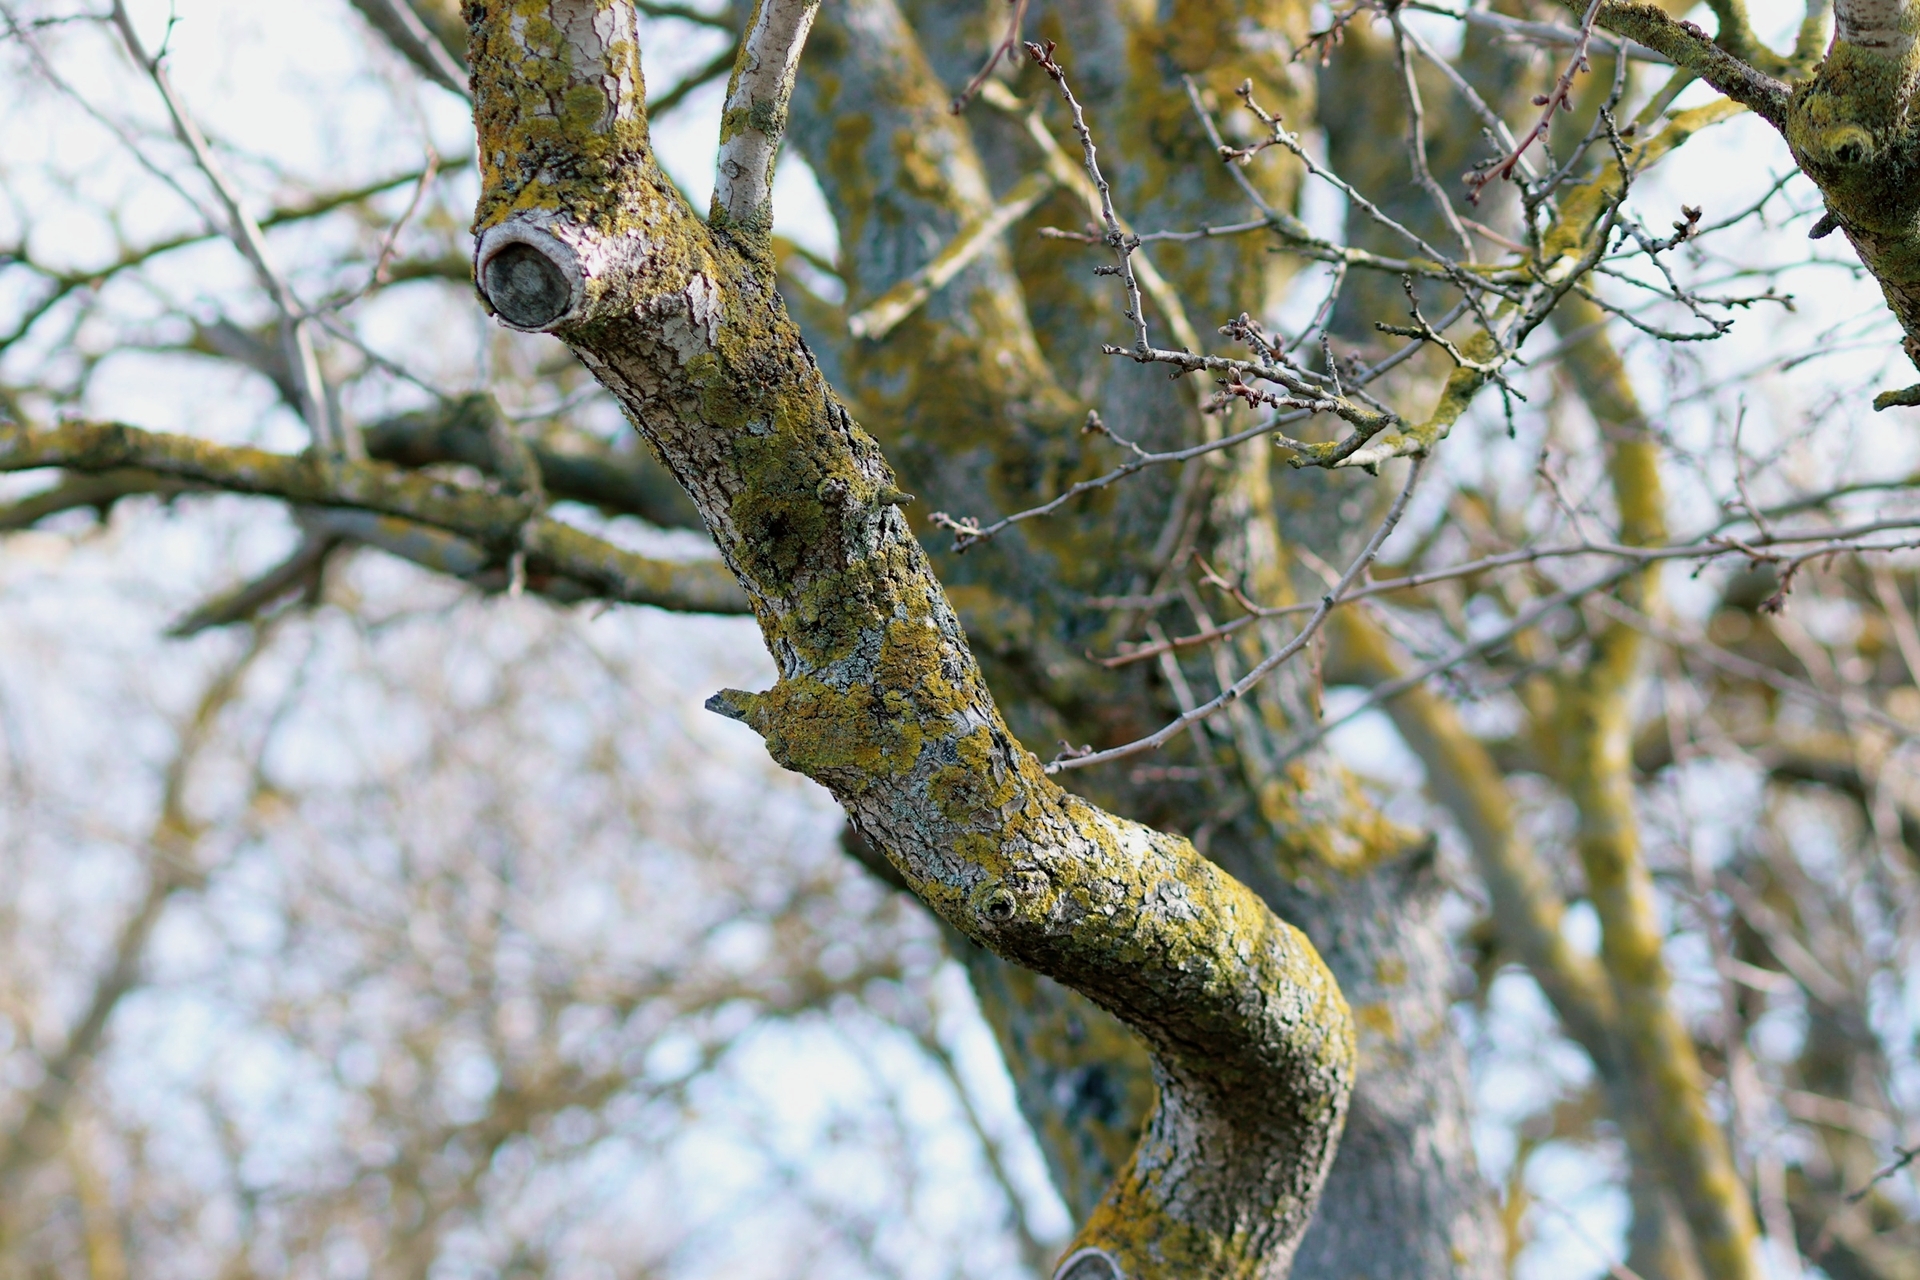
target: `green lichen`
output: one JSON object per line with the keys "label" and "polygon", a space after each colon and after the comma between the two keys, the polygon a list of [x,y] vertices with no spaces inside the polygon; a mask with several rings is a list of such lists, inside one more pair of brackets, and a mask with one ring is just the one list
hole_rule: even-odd
{"label": "green lichen", "polygon": [[[609,196],[646,171],[651,162],[639,50],[631,41],[615,40],[606,47],[600,66],[575,66],[579,53],[552,19],[553,0],[468,0],[469,50],[483,186],[474,225],[477,232],[522,212],[562,213],[612,232],[626,223],[630,202]],[[612,99],[604,85],[623,86]],[[612,8],[611,0],[598,0],[597,8]]]}

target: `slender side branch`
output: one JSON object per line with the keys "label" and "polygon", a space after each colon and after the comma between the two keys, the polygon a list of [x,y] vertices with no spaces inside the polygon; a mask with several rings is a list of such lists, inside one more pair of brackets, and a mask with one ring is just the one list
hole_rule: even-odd
{"label": "slender side branch", "polygon": [[[1723,1132],[1708,1109],[1700,1063],[1690,1032],[1672,1005],[1664,942],[1634,803],[1631,748],[1634,698],[1641,678],[1645,646],[1639,632],[1618,623],[1597,629],[1587,667],[1559,687],[1557,732],[1563,745],[1565,782],[1578,816],[1576,844],[1587,877],[1589,897],[1602,925],[1601,959],[1617,1008],[1620,1052],[1666,1160],[1662,1161],[1710,1280],[1746,1280],[1757,1275],[1753,1214]],[[1560,321],[1586,337],[1573,345],[1568,366],[1605,435],[1608,470],[1624,543],[1645,545],[1665,541],[1666,520],[1655,433],[1639,407],[1622,363],[1598,326],[1599,312],[1571,297]],[[1634,606],[1646,607],[1659,596],[1658,567],[1624,578],[1616,591]]]}
{"label": "slender side branch", "polygon": [[1135,330],[1135,352],[1144,353],[1150,346],[1139,282],[1134,269],[1133,257],[1140,241],[1123,227],[1114,208],[1110,187],[1098,165],[1097,148],[1080,103],[1073,93],[1063,70],[1052,57],[1055,46],[1051,40],[1043,44],[1030,42],[1026,46],[1031,59],[1053,80],[1070,112],[1073,129],[1081,144],[1086,175],[1098,197],[1098,213],[1104,228],[1104,241],[1114,253],[1117,266],[1100,271],[1120,275],[1126,295],[1126,317]]}
{"label": "slender side branch", "polygon": [[801,53],[821,0],[759,0],[735,63],[722,118],[717,180],[710,217],[715,226],[747,233],[755,246],[767,247],[771,237],[773,176]]}
{"label": "slender side branch", "polygon": [[1012,187],[985,215],[967,224],[938,255],[848,319],[848,329],[854,337],[881,340],[970,264],[1010,226],[1024,216],[1055,191],[1056,181],[1050,173],[1041,172],[1028,175]]}
{"label": "slender side branch", "polygon": [[469,97],[465,69],[406,0],[349,0],[372,26],[403,56],[437,85],[464,98]]}
{"label": "slender side branch", "polygon": [[1297,635],[1256,663],[1246,675],[1206,703],[1193,708],[1151,735],[1107,750],[1058,758],[1046,767],[1049,773],[1109,762],[1163,746],[1191,724],[1199,723],[1234,704],[1291,657],[1301,651],[1373,562],[1382,544],[1396,527],[1419,480],[1425,459],[1415,454],[1405,486],[1365,548],[1318,604]]}

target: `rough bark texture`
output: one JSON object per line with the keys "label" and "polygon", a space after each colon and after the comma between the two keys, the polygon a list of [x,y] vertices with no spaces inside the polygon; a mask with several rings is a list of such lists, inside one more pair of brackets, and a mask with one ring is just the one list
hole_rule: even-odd
{"label": "rough bark texture", "polygon": [[1332,1159],[1353,1075],[1352,1025],[1334,982],[1305,938],[1181,839],[1115,818],[1055,786],[1006,730],[952,608],[898,509],[903,497],[876,445],[834,396],[785,313],[760,238],[709,230],[687,209],[648,152],[633,12],[588,0],[469,2],[471,64],[485,185],[476,218],[478,280],[502,318],[562,336],[616,396],[685,488],[749,597],[781,676],[769,692],[718,694],[713,706],[754,726],[778,761],[825,784],[932,910],[983,947],[1074,986],[1121,1016],[1152,1048],[1160,1099],[1131,1161],[1074,1241],[1083,1263],[1132,1277],[1284,1275]]}

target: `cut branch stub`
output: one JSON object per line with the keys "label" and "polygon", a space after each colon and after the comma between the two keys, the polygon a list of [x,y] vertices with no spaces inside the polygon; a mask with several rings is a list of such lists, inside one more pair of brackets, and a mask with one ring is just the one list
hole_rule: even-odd
{"label": "cut branch stub", "polygon": [[1106,1251],[1095,1248],[1077,1250],[1062,1260],[1054,1275],[1054,1280],[1126,1280],[1117,1263]]}
{"label": "cut branch stub", "polygon": [[542,333],[579,313],[586,301],[592,278],[574,247],[554,232],[568,233],[569,225],[544,218],[507,221],[485,229],[475,240],[475,280],[482,299],[495,316],[515,329]]}
{"label": "cut branch stub", "polygon": [[[1083,992],[1131,1026],[1151,1048],[1162,1095],[1133,1158],[1074,1241],[1073,1276],[1104,1265],[1128,1280],[1199,1276],[1273,1280],[1285,1274],[1327,1176],[1345,1117],[1354,1071],[1353,1021],[1331,975],[1306,939],[1183,839],[1114,817],[1059,788],[1004,726],[956,615],[907,524],[893,471],[828,386],[780,301],[771,260],[732,226],[702,224],[649,154],[631,10],[623,0],[470,0],[472,64],[484,181],[478,216],[477,278],[506,322],[560,336],[618,399],[690,496],[750,601],[779,675],[770,691],[720,694],[708,705],[755,728],[778,762],[827,786],[920,899],[983,947]],[[776,146],[783,111],[751,121]],[[765,65],[790,66],[798,37]]]}
{"label": "cut branch stub", "polygon": [[535,331],[562,319],[574,302],[575,284],[549,256],[524,243],[511,243],[492,255],[481,270],[482,290],[500,317],[516,327]]}

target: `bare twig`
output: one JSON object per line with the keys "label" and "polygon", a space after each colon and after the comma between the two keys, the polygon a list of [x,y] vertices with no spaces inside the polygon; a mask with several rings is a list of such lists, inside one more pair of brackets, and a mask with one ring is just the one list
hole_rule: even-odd
{"label": "bare twig", "polygon": [[230,237],[256,271],[280,315],[282,338],[301,398],[300,409],[316,444],[323,450],[355,461],[365,457],[356,433],[333,421],[328,394],[321,373],[306,310],[275,262],[258,222],[246,210],[239,194],[172,85],[161,55],[150,55],[142,43],[123,0],[114,0],[111,17],[128,51],[159,91],[179,139],[185,144],[227,213]]}
{"label": "bare twig", "polygon": [[1135,327],[1135,352],[1145,352],[1150,346],[1140,288],[1133,269],[1132,256],[1140,241],[1124,229],[1115,212],[1109,186],[1099,167],[1096,147],[1081,106],[1068,84],[1064,71],[1053,58],[1054,42],[1048,40],[1044,45],[1028,42],[1026,47],[1032,60],[1054,81],[1070,111],[1074,130],[1081,143],[1086,173],[1098,194],[1105,243],[1113,250],[1117,265],[1112,268],[1096,268],[1097,273],[1121,276],[1127,299],[1126,317]]}
{"label": "bare twig", "polygon": [[1235,703],[1287,660],[1305,648],[1338,603],[1373,562],[1381,546],[1401,519],[1421,476],[1426,460],[1417,456],[1412,459],[1407,481],[1373,536],[1336,585],[1321,600],[1299,632],[1284,645],[1264,657],[1248,673],[1207,703],[1201,704],[1150,735],[1118,747],[1069,758],[1063,756],[1048,763],[1045,770],[1050,774],[1109,762],[1159,748],[1191,724],[1202,721]]}
{"label": "bare twig", "polygon": [[1021,30],[1029,0],[1009,0],[1010,10],[1006,33],[993,49],[984,65],[952,101],[948,109],[955,115],[963,112],[1001,61],[1009,56],[1020,42]]}
{"label": "bare twig", "polygon": [[1588,51],[1593,38],[1593,26],[1604,0],[1590,0],[1578,30],[1573,55],[1551,91],[1535,98],[1535,105],[1542,107],[1541,114],[1527,134],[1523,136],[1506,156],[1470,174],[1467,180],[1469,201],[1476,204],[1484,187],[1496,179],[1509,179],[1527,150],[1546,133],[1556,113],[1562,109],[1572,109],[1571,88],[1576,76],[1589,69]]}

